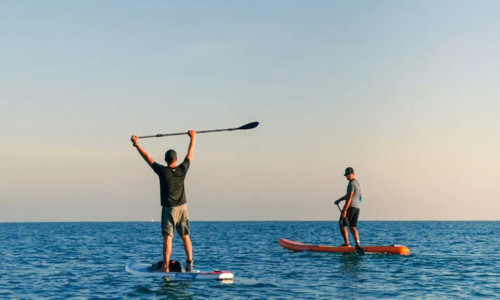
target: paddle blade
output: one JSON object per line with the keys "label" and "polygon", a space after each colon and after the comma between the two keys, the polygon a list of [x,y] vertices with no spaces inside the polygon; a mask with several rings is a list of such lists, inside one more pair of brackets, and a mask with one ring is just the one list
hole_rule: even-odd
{"label": "paddle blade", "polygon": [[258,126],[259,124],[259,122],[253,122],[249,123],[238,128],[235,129],[239,130],[243,130],[252,129]]}

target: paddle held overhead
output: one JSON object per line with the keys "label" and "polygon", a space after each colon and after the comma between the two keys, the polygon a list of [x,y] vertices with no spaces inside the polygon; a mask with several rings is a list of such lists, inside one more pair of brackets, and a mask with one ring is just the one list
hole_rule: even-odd
{"label": "paddle held overhead", "polygon": [[[241,126],[237,128],[217,129],[213,130],[208,130],[196,131],[197,134],[202,133],[220,132],[224,131],[228,131],[243,130],[252,129],[258,126],[260,122],[252,122],[245,125]],[[139,138],[143,138],[160,137],[166,136],[185,135],[186,133],[187,132],[184,132],[180,133],[172,133],[160,134],[145,136],[139,136]]]}

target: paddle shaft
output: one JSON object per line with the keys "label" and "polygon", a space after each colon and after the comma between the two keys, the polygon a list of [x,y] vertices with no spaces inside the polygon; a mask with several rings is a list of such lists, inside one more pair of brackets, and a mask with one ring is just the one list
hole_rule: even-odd
{"label": "paddle shaft", "polygon": [[[202,133],[222,132],[225,131],[245,130],[254,128],[258,126],[259,122],[252,122],[237,128],[218,129],[212,130],[206,130],[196,131],[197,134]],[[179,133],[172,133],[160,134],[145,136],[139,136],[139,138],[149,138],[156,137],[171,136],[184,135],[188,133],[186,132],[183,132]]]}
{"label": "paddle shaft", "polygon": [[338,207],[338,208],[341,214],[341,218],[342,217],[339,221],[339,225],[341,221],[344,220],[345,220],[345,224],[346,222],[347,226],[350,226],[348,221],[346,217],[345,219],[342,214],[342,210],[340,208],[338,204],[335,205]]}
{"label": "paddle shaft", "polygon": [[[140,136],[138,137],[142,139],[145,138],[159,137],[170,136],[185,135],[188,133],[186,132],[181,132],[179,133],[174,133],[160,134],[145,136]],[[220,129],[216,130],[210,130],[196,131],[197,134],[202,133],[219,132],[224,131],[228,131],[237,130],[235,129]]]}

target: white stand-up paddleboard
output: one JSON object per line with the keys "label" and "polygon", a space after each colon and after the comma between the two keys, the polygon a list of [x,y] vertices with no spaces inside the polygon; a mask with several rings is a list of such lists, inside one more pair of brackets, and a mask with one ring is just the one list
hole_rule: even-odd
{"label": "white stand-up paddleboard", "polygon": [[233,272],[227,271],[220,271],[216,270],[209,272],[197,271],[195,270],[187,272],[165,272],[153,271],[152,264],[142,263],[137,263],[130,263],[125,267],[126,271],[134,275],[140,276],[151,277],[162,277],[167,278],[170,280],[233,280],[234,276]]}

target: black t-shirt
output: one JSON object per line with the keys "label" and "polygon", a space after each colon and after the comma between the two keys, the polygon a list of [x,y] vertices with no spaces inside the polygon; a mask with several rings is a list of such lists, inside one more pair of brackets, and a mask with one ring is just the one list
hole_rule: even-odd
{"label": "black t-shirt", "polygon": [[185,193],[184,180],[190,165],[190,161],[186,158],[183,163],[179,165],[174,168],[167,167],[162,165],[155,162],[151,166],[154,171],[159,177],[161,198],[161,205],[168,207],[173,207],[181,205],[186,203],[186,197]]}

